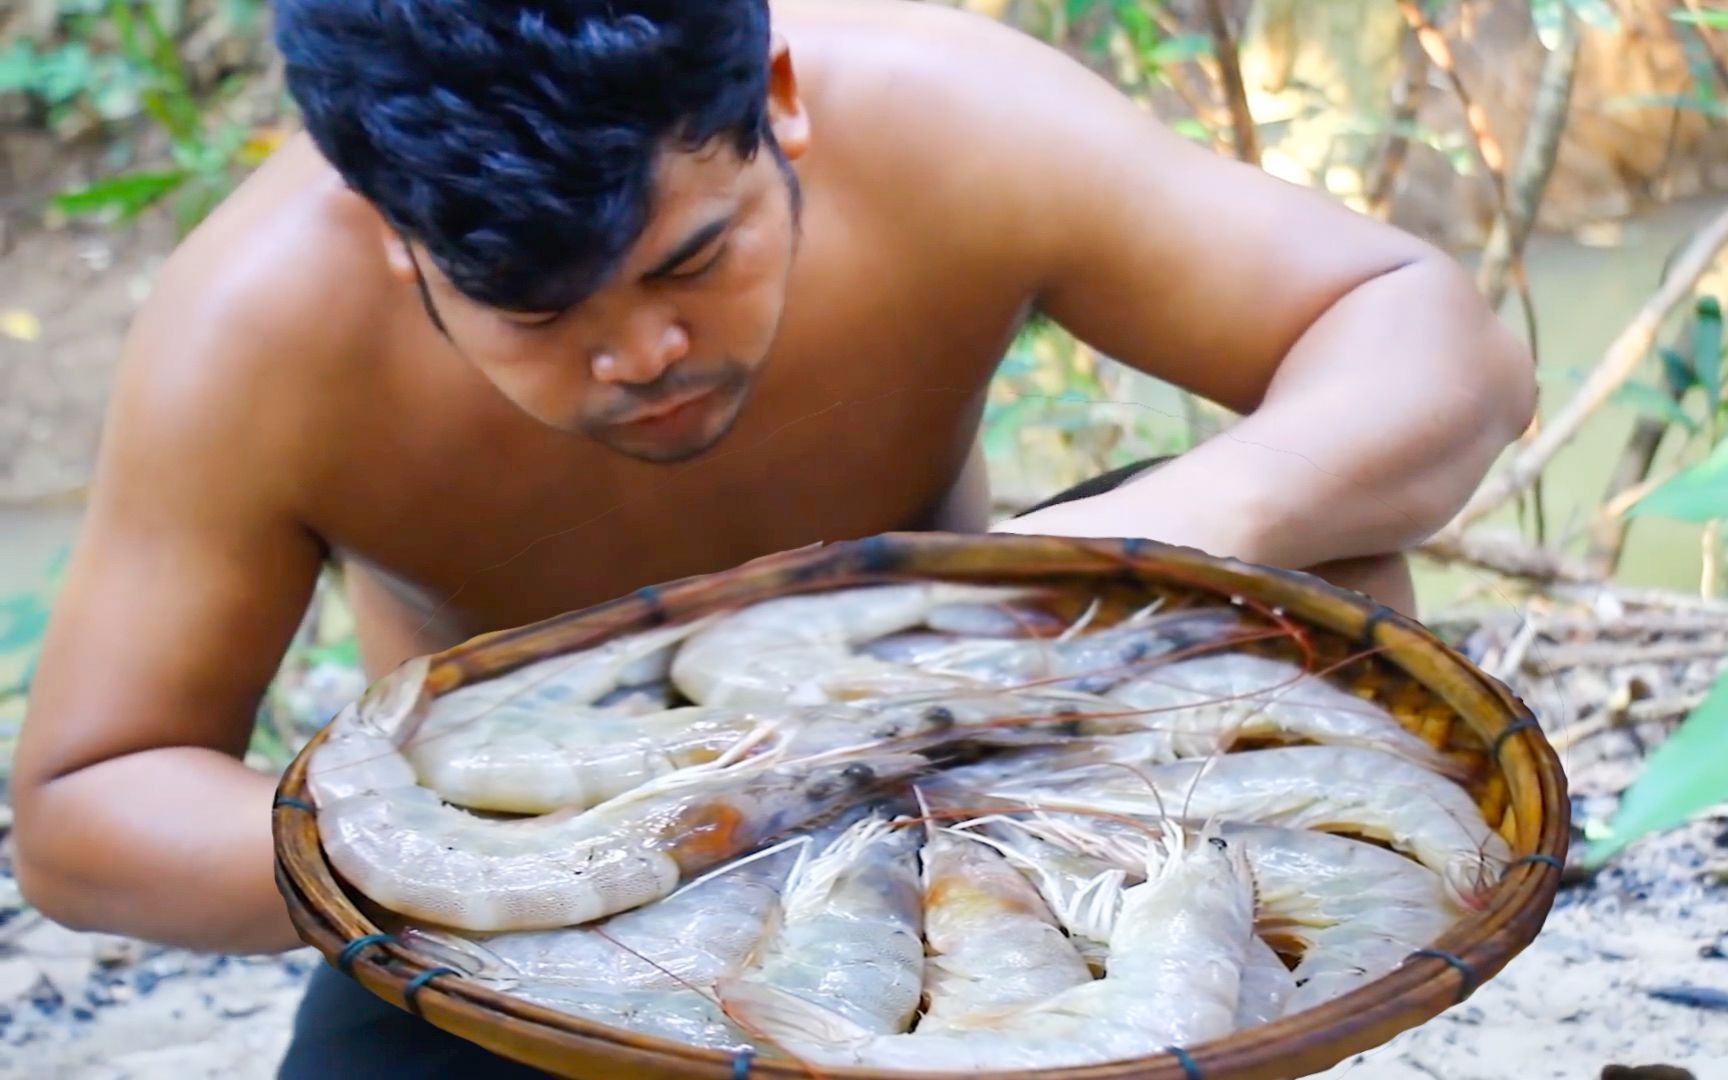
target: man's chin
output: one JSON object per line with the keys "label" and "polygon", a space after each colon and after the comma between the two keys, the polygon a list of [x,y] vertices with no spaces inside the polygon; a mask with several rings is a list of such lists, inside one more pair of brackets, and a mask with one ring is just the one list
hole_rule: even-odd
{"label": "man's chin", "polygon": [[660,433],[635,425],[583,426],[583,434],[621,455],[652,464],[679,464],[698,458],[718,445],[729,435],[742,411],[745,394],[726,394],[728,400],[710,405],[689,432],[670,432]]}

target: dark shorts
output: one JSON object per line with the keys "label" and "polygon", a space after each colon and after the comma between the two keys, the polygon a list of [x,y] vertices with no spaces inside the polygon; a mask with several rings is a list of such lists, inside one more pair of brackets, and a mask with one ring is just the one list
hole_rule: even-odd
{"label": "dark shorts", "polygon": [[[509,1061],[387,1003],[326,963],[315,968],[295,1019],[290,1044],[279,1072],[279,1080],[331,1080],[387,1078],[483,1077],[487,1080],[526,1080],[550,1075]],[[1167,459],[1159,458],[1130,464],[1075,485],[1021,513],[1100,494]]]}

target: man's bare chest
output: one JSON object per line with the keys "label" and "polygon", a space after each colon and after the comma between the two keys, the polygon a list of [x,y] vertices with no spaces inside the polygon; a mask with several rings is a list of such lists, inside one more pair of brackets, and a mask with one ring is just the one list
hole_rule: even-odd
{"label": "man's bare chest", "polygon": [[793,370],[764,378],[729,436],[702,458],[675,466],[625,462],[578,436],[502,438],[444,419],[436,436],[423,432],[404,440],[377,439],[330,496],[321,530],[339,558],[366,581],[372,600],[359,615],[383,636],[416,635],[396,651],[439,647],[488,630],[521,624],[609,599],[648,584],[716,571],[768,553],[889,530],[927,528],[966,518],[954,505],[955,490],[974,449],[978,418],[994,358],[978,352],[878,360],[837,377],[820,378]]}

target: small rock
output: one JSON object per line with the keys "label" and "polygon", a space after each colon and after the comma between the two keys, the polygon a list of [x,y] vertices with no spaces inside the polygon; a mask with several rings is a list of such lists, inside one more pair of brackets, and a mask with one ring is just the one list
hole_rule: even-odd
{"label": "small rock", "polygon": [[136,963],[144,957],[147,947],[144,942],[132,938],[104,935],[95,942],[93,952],[96,963],[103,967],[112,967],[128,964]]}
{"label": "small rock", "polygon": [[76,1021],[87,1022],[93,1020],[95,1015],[91,1009],[82,1006],[78,1006],[71,1009],[71,1014]]}
{"label": "small rock", "polygon": [[1728,1011],[1728,991],[1709,987],[1685,986],[1674,986],[1650,989],[1646,992],[1650,997],[1675,1004],[1704,1009]]}
{"label": "small rock", "polygon": [[24,997],[42,980],[41,972],[32,961],[22,956],[0,961],[0,1002],[9,1002]]}
{"label": "small rock", "polygon": [[1615,1064],[1604,1067],[1599,1080],[1696,1080],[1694,1074],[1685,1069],[1673,1066],[1663,1065],[1629,1066]]}

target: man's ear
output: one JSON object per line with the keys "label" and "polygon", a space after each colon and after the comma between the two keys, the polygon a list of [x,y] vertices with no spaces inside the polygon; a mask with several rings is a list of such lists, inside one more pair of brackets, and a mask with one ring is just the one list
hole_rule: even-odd
{"label": "man's ear", "polygon": [[781,33],[772,34],[768,86],[768,107],[770,124],[776,140],[788,159],[795,159],[803,155],[808,148],[810,135],[808,115],[801,99],[788,44]]}
{"label": "man's ear", "polygon": [[386,264],[392,276],[405,284],[414,284],[418,278],[418,269],[403,236],[394,228],[380,217],[379,224],[379,235],[382,246]]}

